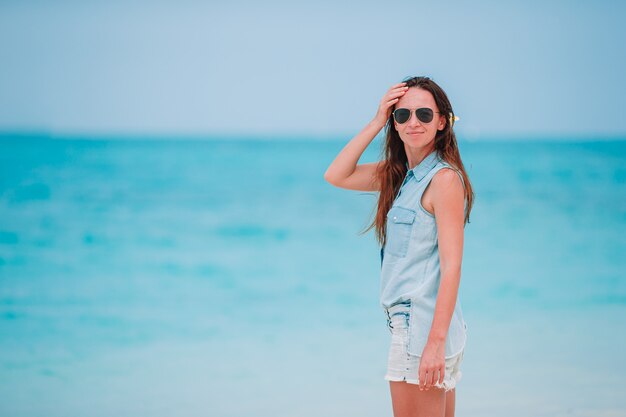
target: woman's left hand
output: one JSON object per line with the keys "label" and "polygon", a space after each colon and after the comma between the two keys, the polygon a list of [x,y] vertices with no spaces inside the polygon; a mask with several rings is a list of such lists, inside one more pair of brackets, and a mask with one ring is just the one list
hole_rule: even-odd
{"label": "woman's left hand", "polygon": [[438,342],[429,340],[426,344],[421,357],[419,368],[419,386],[420,390],[427,390],[437,382],[442,383],[444,378],[445,368],[445,341]]}

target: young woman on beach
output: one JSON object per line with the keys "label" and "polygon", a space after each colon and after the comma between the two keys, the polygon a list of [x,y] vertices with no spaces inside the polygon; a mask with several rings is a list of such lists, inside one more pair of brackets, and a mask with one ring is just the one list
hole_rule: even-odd
{"label": "young woman on beach", "polygon": [[[339,153],[324,174],[325,180],[337,187],[354,190],[379,192],[376,216],[368,230],[375,227],[377,239],[381,246],[381,305],[385,312],[391,339],[385,379],[389,381],[394,417],[453,417],[455,408],[455,387],[461,376],[460,365],[463,358],[467,329],[457,297],[460,280],[465,225],[469,220],[474,194],[460,156],[453,127],[456,118],[447,96],[440,86],[427,77],[413,77],[392,86],[381,99],[376,116]],[[357,165],[364,150],[385,126],[386,136],[382,161]]]}

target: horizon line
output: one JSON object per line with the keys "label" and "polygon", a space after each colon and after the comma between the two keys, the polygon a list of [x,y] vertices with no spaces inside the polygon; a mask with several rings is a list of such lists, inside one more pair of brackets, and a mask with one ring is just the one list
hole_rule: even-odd
{"label": "horizon line", "polygon": [[[165,132],[161,133],[121,132],[83,132],[32,130],[0,130],[0,140],[15,138],[34,139],[75,140],[96,141],[100,140],[127,141],[216,141],[222,140],[255,141],[289,140],[306,141],[347,141],[356,135],[358,131],[350,133],[341,132],[333,133],[257,133],[259,134],[228,132],[182,133]],[[626,133],[614,134],[588,132],[575,134],[567,133],[526,134],[522,133],[501,133],[495,132],[487,134],[468,134],[455,132],[458,142],[525,141],[608,141],[626,141]],[[379,140],[385,135],[381,132],[373,140]]]}

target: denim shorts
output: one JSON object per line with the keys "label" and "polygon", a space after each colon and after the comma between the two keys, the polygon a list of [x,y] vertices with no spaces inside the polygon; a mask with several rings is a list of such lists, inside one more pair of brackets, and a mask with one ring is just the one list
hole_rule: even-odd
{"label": "denim shorts", "polygon": [[[384,379],[388,381],[405,381],[412,384],[419,384],[419,366],[421,357],[409,354],[407,351],[408,341],[408,329],[410,317],[410,300],[402,303],[396,304],[385,310],[387,317],[387,324],[388,328],[391,333],[391,343],[389,351],[387,369]],[[435,387],[442,388],[447,391],[453,389],[461,378],[462,374],[460,368],[463,357],[463,350],[459,354],[445,360],[445,371],[443,383],[438,382],[434,384]]]}

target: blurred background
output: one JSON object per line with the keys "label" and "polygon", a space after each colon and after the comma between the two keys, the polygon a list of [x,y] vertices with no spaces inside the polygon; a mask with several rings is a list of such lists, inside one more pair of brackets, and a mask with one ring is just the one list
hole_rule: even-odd
{"label": "blurred background", "polygon": [[[294,2],[16,1],[0,1],[0,416],[300,416],[392,416],[388,383],[384,378],[390,336],[379,300],[380,256],[373,232],[358,234],[372,221],[377,195],[334,188],[323,180],[323,173],[343,146],[371,120],[386,89],[410,75],[428,75],[445,89],[460,119],[455,128],[463,160],[477,196],[466,232],[460,298],[468,329],[468,340],[457,395],[457,416],[626,416],[626,356],[626,104],[625,3],[613,1],[423,2]],[[362,156],[361,163],[380,160],[382,132]]]}

